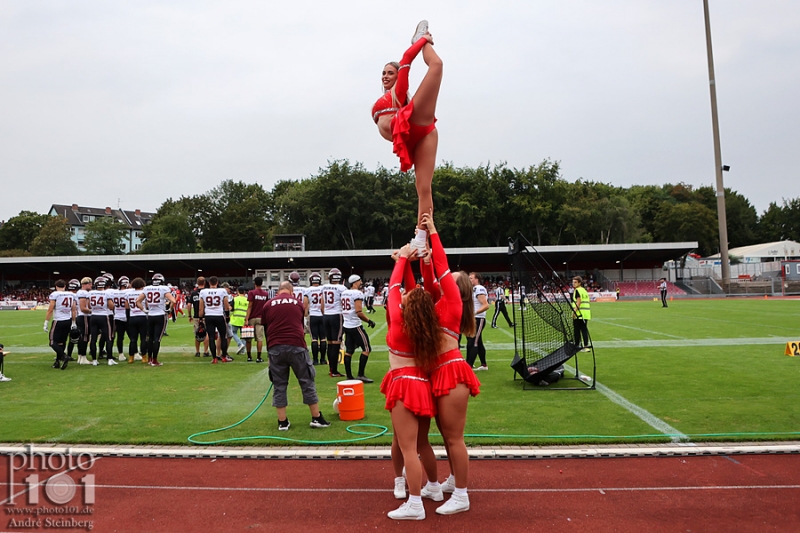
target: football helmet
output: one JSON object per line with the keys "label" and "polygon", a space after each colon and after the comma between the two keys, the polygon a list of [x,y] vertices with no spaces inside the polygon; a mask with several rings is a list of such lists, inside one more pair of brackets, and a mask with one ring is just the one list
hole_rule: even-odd
{"label": "football helmet", "polygon": [[128,277],[126,276],[121,276],[118,281],[118,283],[121,288],[125,288],[130,286],[130,281]]}
{"label": "football helmet", "polygon": [[71,279],[68,283],[68,290],[72,291],[76,291],[81,288],[80,287],[81,285],[79,280],[75,279]]}
{"label": "football helmet", "polygon": [[152,278],[151,282],[153,286],[157,286],[163,284],[165,280],[164,276],[159,273],[155,273]]}
{"label": "football helmet", "polygon": [[314,272],[309,276],[309,280],[312,285],[317,285],[321,284],[322,278],[319,272]]}
{"label": "football helmet", "polygon": [[195,338],[198,342],[202,342],[206,338],[207,334],[205,327],[204,321],[201,320],[198,325],[197,329],[195,333]]}
{"label": "football helmet", "polygon": [[289,274],[289,280],[292,284],[292,285],[296,286],[299,284],[300,280],[300,276],[298,272],[294,271]]}
{"label": "football helmet", "polygon": [[78,343],[81,339],[81,333],[77,326],[73,325],[70,330],[69,337],[69,342],[73,344],[74,344]]}
{"label": "football helmet", "polygon": [[94,281],[94,285],[96,289],[105,288],[108,282],[107,278],[103,276],[98,276]]}
{"label": "football helmet", "polygon": [[340,282],[342,279],[342,275],[341,271],[337,268],[333,268],[329,271],[328,278],[331,282],[336,283]]}

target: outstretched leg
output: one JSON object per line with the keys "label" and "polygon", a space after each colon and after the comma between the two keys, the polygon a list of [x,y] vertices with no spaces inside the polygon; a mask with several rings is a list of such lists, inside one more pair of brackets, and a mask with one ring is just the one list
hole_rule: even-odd
{"label": "outstretched leg", "polygon": [[414,110],[409,120],[411,123],[424,126],[430,124],[434,121],[436,108],[443,72],[443,62],[434,50],[432,45],[429,43],[422,48],[423,59],[428,67],[428,70],[420,84],[419,88],[412,98],[414,105]]}
{"label": "outstretched leg", "polygon": [[418,197],[418,228],[423,229],[423,227],[419,226],[423,213],[433,214],[432,182],[436,161],[436,156],[438,144],[438,130],[433,129],[430,133],[420,140],[416,147],[414,155],[415,184]]}

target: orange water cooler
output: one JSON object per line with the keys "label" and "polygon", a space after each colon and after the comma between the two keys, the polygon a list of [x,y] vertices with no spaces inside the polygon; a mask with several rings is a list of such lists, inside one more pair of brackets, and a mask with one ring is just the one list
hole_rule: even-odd
{"label": "orange water cooler", "polygon": [[365,415],[365,403],[363,389],[363,382],[359,380],[345,380],[337,383],[337,391],[338,389],[337,400],[338,410],[340,419],[345,421],[362,420]]}

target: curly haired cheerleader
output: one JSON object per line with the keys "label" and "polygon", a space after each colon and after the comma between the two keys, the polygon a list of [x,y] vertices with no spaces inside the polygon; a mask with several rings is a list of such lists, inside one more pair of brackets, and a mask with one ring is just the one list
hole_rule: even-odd
{"label": "curly haired cheerleader", "polygon": [[[383,96],[377,100],[372,109],[372,116],[382,137],[393,143],[393,151],[399,158],[402,173],[414,167],[418,200],[418,221],[417,234],[411,245],[420,253],[425,249],[426,232],[419,222],[423,213],[433,213],[432,182],[438,144],[438,132],[435,126],[435,111],[442,78],[443,64],[433,48],[433,39],[428,30],[428,22],[423,20],[418,25],[412,41],[412,46],[404,53],[400,62],[391,62],[385,65],[382,74]],[[428,69],[415,95],[410,100],[408,94],[410,65],[420,52]]]}

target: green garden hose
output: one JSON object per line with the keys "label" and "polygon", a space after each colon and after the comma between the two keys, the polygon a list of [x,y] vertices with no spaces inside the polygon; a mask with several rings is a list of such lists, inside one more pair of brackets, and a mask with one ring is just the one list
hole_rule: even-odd
{"label": "green garden hose", "polygon": [[[241,425],[253,416],[268,398],[272,388],[271,383],[267,392],[255,408],[243,419],[231,425],[222,428],[199,432],[188,436],[189,443],[201,445],[209,445],[252,440],[269,440],[310,445],[329,445],[346,444],[365,441],[386,435],[391,437],[388,427],[376,424],[354,424],[347,427],[346,432],[361,436],[348,439],[324,440],[306,440],[267,435],[238,437],[202,442],[195,439],[197,437],[225,431]],[[691,440],[700,438],[735,437],[759,437],[798,436],[800,432],[733,432],[731,433],[683,434],[651,434],[629,435],[534,435],[482,434],[465,434],[465,438],[522,439],[623,439],[686,438]],[[431,436],[442,436],[431,432]],[[370,427],[370,431],[362,430]]]}

